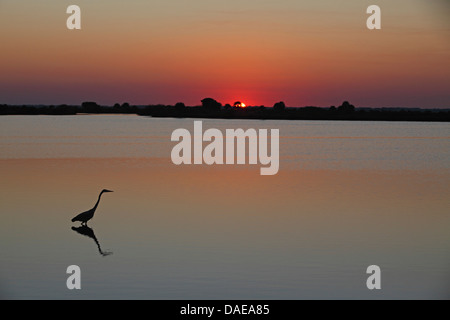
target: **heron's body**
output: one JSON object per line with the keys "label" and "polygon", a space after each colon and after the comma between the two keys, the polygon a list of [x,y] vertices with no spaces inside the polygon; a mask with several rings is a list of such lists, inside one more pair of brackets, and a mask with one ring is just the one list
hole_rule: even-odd
{"label": "heron's body", "polygon": [[92,219],[97,208],[99,204],[102,194],[106,192],[114,192],[109,190],[103,189],[105,190],[102,190],[98,197],[98,199],[95,205],[92,209],[89,210],[79,214],[71,220],[72,222],[79,221],[83,224],[86,225],[88,221]]}

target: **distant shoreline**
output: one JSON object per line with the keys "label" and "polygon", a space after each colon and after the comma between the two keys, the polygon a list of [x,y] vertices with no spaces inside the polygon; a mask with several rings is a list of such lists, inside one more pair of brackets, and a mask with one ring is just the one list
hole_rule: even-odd
{"label": "distant shoreline", "polygon": [[33,106],[29,105],[0,105],[0,115],[67,115],[90,114],[133,114],[158,118],[194,118],[217,119],[241,119],[264,120],[316,120],[339,121],[408,121],[431,122],[450,122],[450,109],[391,108],[356,108],[347,103],[337,108],[304,107],[292,108],[282,106],[282,108],[270,107],[232,107],[228,105],[223,107],[219,104],[211,106],[206,105],[200,106],[187,107],[180,103],[174,106],[165,105],[134,106],[127,104],[108,106],[101,106],[91,102],[80,105],[60,105],[56,106],[48,105]]}

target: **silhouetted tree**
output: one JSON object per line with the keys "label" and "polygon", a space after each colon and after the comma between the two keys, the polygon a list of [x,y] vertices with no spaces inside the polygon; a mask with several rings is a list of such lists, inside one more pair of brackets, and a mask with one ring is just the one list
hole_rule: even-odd
{"label": "silhouetted tree", "polygon": [[284,102],[280,101],[282,102],[275,103],[273,107],[275,111],[281,111],[285,110],[285,106],[286,107]]}
{"label": "silhouetted tree", "polygon": [[185,110],[186,107],[184,103],[180,102],[179,102],[175,104],[175,110],[177,111],[181,111]]}
{"label": "silhouetted tree", "polygon": [[97,113],[101,112],[101,107],[95,102],[83,102],[81,106],[83,110],[83,112],[88,113]]}
{"label": "silhouetted tree", "polygon": [[355,111],[355,107],[348,102],[349,101],[344,101],[342,105],[338,107],[338,111],[344,113],[351,113]]}
{"label": "silhouetted tree", "polygon": [[233,107],[238,108],[242,106],[242,103],[240,101],[236,101],[233,105]]}
{"label": "silhouetted tree", "polygon": [[206,98],[202,100],[201,100],[203,108],[207,109],[208,110],[215,111],[220,110],[220,109],[222,105],[218,102],[215,100],[211,98]]}
{"label": "silhouetted tree", "polygon": [[331,111],[335,111],[336,109],[336,107],[334,106],[332,106],[328,109]]}

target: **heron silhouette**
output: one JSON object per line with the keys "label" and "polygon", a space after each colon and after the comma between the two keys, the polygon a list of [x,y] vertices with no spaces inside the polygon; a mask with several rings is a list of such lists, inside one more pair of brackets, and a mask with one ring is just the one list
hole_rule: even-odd
{"label": "heron silhouette", "polygon": [[92,209],[89,210],[79,214],[71,220],[72,222],[79,221],[80,221],[82,225],[87,225],[87,222],[91,219],[92,219],[97,208],[99,204],[102,194],[108,192],[114,192],[106,189],[103,190],[102,190],[98,197],[98,199],[95,205]]}
{"label": "heron silhouette", "polygon": [[102,250],[99,242],[95,235],[94,230],[88,226],[87,225],[83,225],[79,227],[72,227],[71,229],[79,234],[90,238],[93,239],[97,246],[99,253],[104,257],[113,254],[112,252]]}

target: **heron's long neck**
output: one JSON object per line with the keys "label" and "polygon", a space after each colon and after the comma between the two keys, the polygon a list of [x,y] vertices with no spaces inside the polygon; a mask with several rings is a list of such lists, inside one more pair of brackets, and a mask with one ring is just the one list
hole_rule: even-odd
{"label": "heron's long neck", "polygon": [[99,195],[98,199],[94,207],[94,212],[96,210],[100,201],[101,197],[103,193],[102,191]]}

